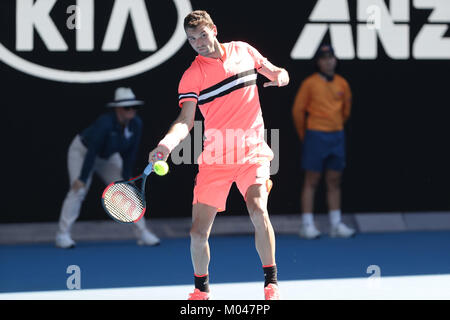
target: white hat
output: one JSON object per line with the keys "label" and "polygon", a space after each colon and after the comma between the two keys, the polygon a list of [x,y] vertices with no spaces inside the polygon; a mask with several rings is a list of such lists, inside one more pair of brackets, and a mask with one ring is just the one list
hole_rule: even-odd
{"label": "white hat", "polygon": [[116,89],[115,94],[115,99],[114,101],[107,104],[107,107],[126,107],[139,105],[143,105],[145,101],[137,100],[133,92],[130,88],[129,88],[120,87]]}

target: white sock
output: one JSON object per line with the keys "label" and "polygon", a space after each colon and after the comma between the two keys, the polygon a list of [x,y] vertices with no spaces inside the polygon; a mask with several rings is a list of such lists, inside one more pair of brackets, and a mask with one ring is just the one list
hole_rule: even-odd
{"label": "white sock", "polygon": [[302,224],[307,225],[313,225],[314,223],[313,217],[313,213],[303,213],[302,216]]}
{"label": "white sock", "polygon": [[329,213],[329,220],[331,225],[334,226],[335,226],[341,222],[341,210],[339,209],[335,210],[330,210]]}

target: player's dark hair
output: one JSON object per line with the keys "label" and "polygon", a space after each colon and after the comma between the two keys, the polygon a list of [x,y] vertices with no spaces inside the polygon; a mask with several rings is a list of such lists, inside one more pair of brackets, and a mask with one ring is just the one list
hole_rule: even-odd
{"label": "player's dark hair", "polygon": [[210,16],[206,11],[202,10],[197,10],[190,13],[185,17],[184,22],[184,28],[196,28],[199,26],[204,24],[210,27],[214,27],[214,23]]}

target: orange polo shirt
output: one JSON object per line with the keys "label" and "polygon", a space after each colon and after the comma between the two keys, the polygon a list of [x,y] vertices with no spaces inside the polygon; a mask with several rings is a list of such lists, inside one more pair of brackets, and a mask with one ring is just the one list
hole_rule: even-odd
{"label": "orange polo shirt", "polygon": [[336,74],[332,82],[327,82],[319,73],[315,73],[304,80],[301,85],[296,96],[292,110],[293,120],[300,138],[302,141],[306,129],[330,132],[343,130],[344,124],[350,115],[352,94],[349,84],[343,77]]}
{"label": "orange polo shirt", "polygon": [[220,59],[209,58],[198,55],[183,75],[178,87],[180,108],[185,101],[192,101],[196,102],[204,118],[205,132],[204,149],[198,160],[198,164],[232,164],[245,163],[250,160],[265,159],[269,160],[273,159],[273,153],[264,140],[264,124],[256,82],[258,71],[266,59],[254,48],[245,42],[234,41],[221,44],[223,55]]}

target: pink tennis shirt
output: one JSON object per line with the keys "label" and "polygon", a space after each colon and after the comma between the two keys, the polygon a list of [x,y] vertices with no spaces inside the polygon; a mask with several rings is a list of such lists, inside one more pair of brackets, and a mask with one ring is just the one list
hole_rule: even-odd
{"label": "pink tennis shirt", "polygon": [[259,68],[266,59],[255,49],[245,42],[231,42],[222,44],[223,54],[222,59],[209,58],[198,55],[183,75],[179,85],[179,102],[180,108],[185,101],[192,101],[196,102],[204,118],[204,136],[203,151],[198,160],[199,165],[256,163],[265,160],[273,160],[273,152],[264,140],[264,124],[256,82]]}

